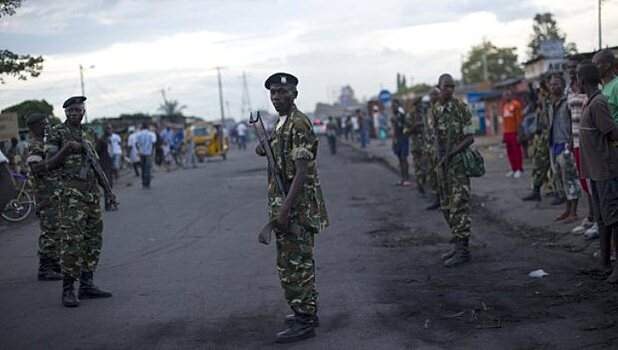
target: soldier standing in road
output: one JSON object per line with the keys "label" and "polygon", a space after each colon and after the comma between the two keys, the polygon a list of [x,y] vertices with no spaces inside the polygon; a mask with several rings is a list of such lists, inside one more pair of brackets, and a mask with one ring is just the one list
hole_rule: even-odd
{"label": "soldier standing in road", "polygon": [[[81,125],[85,110],[84,102],[87,98],[79,95],[66,100],[63,105],[67,119],[64,123],[57,125],[52,129],[45,147],[48,160],[46,164],[48,169],[60,168],[59,172],[63,190],[60,205],[61,263],[63,278],[62,304],[68,307],[75,307],[79,305],[79,299],[112,297],[111,293],[100,289],[93,283],[93,275],[98,264],[102,245],[102,236],[103,222],[100,204],[100,193],[96,182],[101,180],[97,178],[91,164],[86,160],[84,146],[94,149],[96,136],[93,130]],[[74,283],[77,278],[80,282],[78,297],[74,292]],[[68,146],[69,151],[63,152]],[[115,203],[113,195],[111,199]]]}
{"label": "soldier standing in road", "polygon": [[[38,251],[39,259],[38,279],[43,281],[56,280],[61,280],[60,267],[60,233],[58,219],[58,209],[61,187],[57,170],[51,171],[47,169],[44,150],[45,139],[49,129],[49,125],[46,115],[41,113],[33,113],[28,117],[26,122],[31,134],[31,141],[27,150],[26,161],[32,171],[33,187],[38,206],[40,223],[39,247]],[[66,153],[70,146],[66,145],[62,153]]]}
{"label": "soldier standing in road", "polygon": [[437,194],[438,192],[438,182],[436,169],[437,163],[436,164],[433,148],[433,135],[431,131],[428,127],[428,121],[432,119],[431,108],[440,98],[440,91],[437,87],[433,87],[430,91],[428,96],[423,97],[424,110],[425,136],[424,135],[425,141],[424,155],[427,168],[426,175],[426,180],[430,187],[435,197],[435,201],[428,206],[427,205],[426,210],[434,210],[440,208],[440,202]]}
{"label": "soldier standing in road", "polygon": [[427,166],[424,155],[426,146],[425,145],[425,131],[424,112],[422,108],[420,99],[415,101],[413,109],[407,114],[403,132],[405,136],[410,138],[411,144],[411,151],[416,185],[418,193],[422,195],[425,195],[426,174]]}
{"label": "soldier standing in road", "polygon": [[393,115],[391,119],[391,122],[393,130],[393,144],[392,146],[393,152],[397,157],[399,161],[399,164],[401,179],[396,185],[405,186],[410,186],[409,177],[409,167],[407,158],[409,153],[409,137],[404,132],[406,120],[406,115],[405,111],[401,105],[399,100],[395,99],[392,102],[392,109]]}
{"label": "soldier standing in road", "polygon": [[439,79],[440,98],[431,108],[432,119],[428,121],[428,126],[436,139],[434,150],[436,157],[439,183],[438,187],[441,207],[445,218],[455,238],[454,249],[440,256],[447,267],[454,267],[470,261],[469,249],[470,221],[470,180],[466,173],[461,153],[474,142],[471,116],[465,104],[453,97],[455,86],[454,80],[450,74],[442,74]]}
{"label": "soldier standing in road", "polygon": [[[314,235],[329,225],[319,179],[316,168],[316,160],[318,148],[318,140],[312,129],[311,123],[307,116],[298,110],[294,103],[298,93],[297,89],[298,79],[292,75],[285,73],[275,73],[265,81],[265,88],[270,91],[271,101],[279,116],[276,126],[270,138],[275,160],[283,175],[284,186],[288,190],[285,199],[279,193],[274,175],[270,172],[268,189],[269,197],[268,205],[270,220],[276,220],[277,266],[281,283],[286,299],[294,314],[286,317],[287,329],[277,334],[275,342],[282,343],[292,342],[315,336],[315,328],[318,324],[318,292],[315,286]],[[256,153],[261,156],[266,155],[261,145],[256,148]],[[292,226],[300,228],[292,231]]]}

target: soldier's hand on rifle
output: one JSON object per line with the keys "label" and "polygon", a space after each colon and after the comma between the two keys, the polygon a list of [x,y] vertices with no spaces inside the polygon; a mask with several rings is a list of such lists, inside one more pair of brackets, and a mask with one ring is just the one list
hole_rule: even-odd
{"label": "soldier's hand on rifle", "polygon": [[286,233],[289,229],[289,224],[290,218],[289,220],[290,212],[290,208],[289,208],[284,205],[280,208],[279,213],[277,219],[277,224],[280,229]]}
{"label": "soldier's hand on rifle", "polygon": [[68,141],[66,144],[72,152],[73,151],[80,151],[82,147],[80,143],[76,141],[70,140],[72,141]]}
{"label": "soldier's hand on rifle", "polygon": [[264,149],[261,144],[259,144],[256,146],[255,153],[259,156],[266,156],[266,153]]}

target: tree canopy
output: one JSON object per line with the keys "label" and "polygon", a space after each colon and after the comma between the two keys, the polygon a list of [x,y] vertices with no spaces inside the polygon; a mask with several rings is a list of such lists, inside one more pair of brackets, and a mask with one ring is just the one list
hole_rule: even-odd
{"label": "tree canopy", "polygon": [[13,112],[17,113],[18,117],[18,122],[19,128],[23,128],[27,127],[26,122],[26,118],[31,114],[36,112],[38,113],[42,113],[48,116],[49,123],[53,125],[60,123],[60,119],[53,115],[53,106],[45,100],[27,100],[15,105],[11,106],[2,110],[2,112]]}
{"label": "tree canopy", "polygon": [[575,43],[572,42],[566,43],[566,35],[559,27],[557,22],[552,13],[547,12],[545,13],[538,13],[534,16],[532,28],[533,30],[528,47],[530,50],[530,56],[533,58],[539,55],[542,42],[548,40],[561,40],[564,44],[565,54],[569,55],[577,53],[577,48]]}
{"label": "tree canopy", "polygon": [[165,90],[162,89],[161,92],[163,100],[158,109],[165,116],[182,116],[182,110],[186,108],[186,105],[182,105],[176,100],[171,100],[166,97]]}
{"label": "tree canopy", "polygon": [[480,82],[485,80],[484,73],[484,61],[486,62],[487,68],[487,79],[491,81],[497,81],[511,77],[515,77],[523,74],[522,66],[519,63],[515,47],[505,47],[501,48],[497,47],[491,42],[486,42],[472,47],[466,56],[465,60],[462,64],[463,83],[473,83]]}
{"label": "tree canopy", "polygon": [[[21,80],[25,80],[29,77],[35,77],[39,76],[43,68],[43,64],[44,60],[42,56],[33,56],[14,53],[6,49],[0,49],[0,83],[4,85],[4,76],[10,76],[15,77]],[[0,18],[3,17],[14,15],[17,8],[21,6],[22,0],[0,0]]]}

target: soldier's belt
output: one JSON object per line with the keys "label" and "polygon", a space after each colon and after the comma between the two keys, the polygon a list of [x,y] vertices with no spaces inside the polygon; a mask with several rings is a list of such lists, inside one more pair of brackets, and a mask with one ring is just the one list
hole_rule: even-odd
{"label": "soldier's belt", "polygon": [[[277,222],[276,218],[270,221],[263,227],[258,236],[258,241],[263,244],[268,245],[270,244],[272,238],[272,234],[273,230],[278,228]],[[298,235],[302,233],[302,226],[295,224],[289,224],[289,232]]]}

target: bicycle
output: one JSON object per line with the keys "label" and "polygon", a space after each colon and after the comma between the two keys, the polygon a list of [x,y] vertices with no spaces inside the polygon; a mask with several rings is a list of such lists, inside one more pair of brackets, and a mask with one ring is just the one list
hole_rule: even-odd
{"label": "bicycle", "polygon": [[2,218],[7,221],[15,223],[25,220],[34,210],[36,206],[36,202],[34,196],[27,191],[27,175],[24,175],[16,173],[12,173],[13,178],[18,182],[22,182],[15,197],[8,202],[1,214]]}

